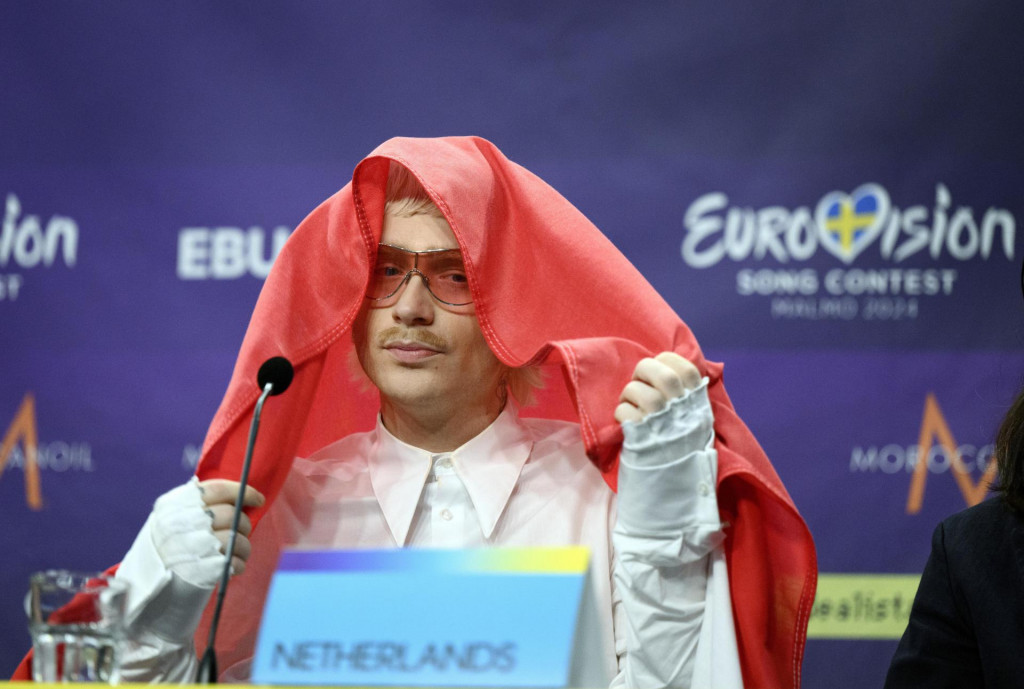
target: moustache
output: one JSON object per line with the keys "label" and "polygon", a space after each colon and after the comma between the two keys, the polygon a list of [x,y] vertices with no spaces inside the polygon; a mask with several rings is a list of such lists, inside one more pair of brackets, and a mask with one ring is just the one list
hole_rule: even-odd
{"label": "moustache", "polygon": [[376,337],[376,344],[382,348],[395,341],[402,341],[415,342],[440,351],[446,351],[448,347],[446,340],[432,332],[424,330],[411,329],[399,326],[394,326],[378,333]]}

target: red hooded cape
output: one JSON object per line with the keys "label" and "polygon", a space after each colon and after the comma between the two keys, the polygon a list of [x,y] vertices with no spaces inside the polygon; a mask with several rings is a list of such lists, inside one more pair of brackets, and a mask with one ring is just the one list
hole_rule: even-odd
{"label": "red hooded cape", "polygon": [[[472,136],[435,139],[395,138],[384,143],[356,167],[352,182],[315,209],[298,227],[278,257],[259,297],[225,396],[207,434],[197,475],[201,478],[238,478],[254,404],[259,394],[255,372],[268,357],[285,356],[295,365],[295,378],[288,392],[267,402],[249,481],[272,501],[283,484],[292,461],[350,433],[371,429],[379,406],[377,392],[354,381],[350,327],[361,305],[382,228],[385,184],[391,160],[411,170],[446,217],[461,248],[482,333],[498,358],[509,366],[541,365],[548,375],[538,403],[520,414],[578,421],[588,454],[615,489],[621,430],[613,415],[622,389],[640,358],[671,349],[693,362],[709,379],[718,454],[718,501],[723,521],[729,524],[725,546],[744,685],[753,688],[798,688],[807,623],[816,587],[816,557],[811,535],[761,447],[734,411],[722,382],[722,365],[706,361],[691,331],[630,263],[587,218],[545,182],[505,157],[492,143]],[[221,628],[217,646],[230,646],[245,634]],[[255,627],[250,600],[244,603],[249,627]],[[205,630],[201,628],[196,644],[205,645]],[[249,567],[262,566],[255,553]]]}

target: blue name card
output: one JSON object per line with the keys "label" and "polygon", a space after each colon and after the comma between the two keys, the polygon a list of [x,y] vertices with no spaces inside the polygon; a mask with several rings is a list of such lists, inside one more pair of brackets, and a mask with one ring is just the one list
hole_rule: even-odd
{"label": "blue name card", "polygon": [[283,552],[269,592],[254,659],[252,682],[259,684],[389,686],[563,687],[570,681],[575,629],[583,607],[593,607],[584,592],[589,556],[585,547],[458,550],[410,549],[335,551],[290,550]]}

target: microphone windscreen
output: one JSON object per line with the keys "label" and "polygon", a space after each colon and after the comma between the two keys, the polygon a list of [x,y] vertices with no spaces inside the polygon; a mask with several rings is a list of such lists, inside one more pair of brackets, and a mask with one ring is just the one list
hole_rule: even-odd
{"label": "microphone windscreen", "polygon": [[271,383],[273,387],[270,395],[275,396],[281,394],[288,388],[293,378],[294,370],[290,362],[285,358],[280,356],[271,358],[264,362],[258,371],[257,378],[260,389],[264,389],[267,383]]}

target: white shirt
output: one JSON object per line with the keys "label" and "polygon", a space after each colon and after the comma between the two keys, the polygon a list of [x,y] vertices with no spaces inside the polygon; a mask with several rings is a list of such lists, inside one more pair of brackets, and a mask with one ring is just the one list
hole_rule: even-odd
{"label": "white shirt", "polygon": [[[450,453],[430,453],[398,441],[379,422],[373,432],[351,435],[324,448],[307,459],[297,459],[282,490],[258,528],[254,548],[275,549],[285,546],[328,548],[540,546],[583,545],[591,550],[591,581],[604,647],[603,664],[592,676],[616,687],[741,687],[715,490],[716,459],[706,384],[637,424],[626,424],[616,521],[616,497],[585,454],[577,425],[566,422],[519,418],[510,406],[485,431]],[[184,586],[163,568],[153,566],[162,558],[130,552],[118,573],[133,582],[133,631],[138,641],[125,660],[125,681],[166,680],[192,681],[195,659],[189,634],[209,594]],[[145,528],[131,551],[154,550]]]}

